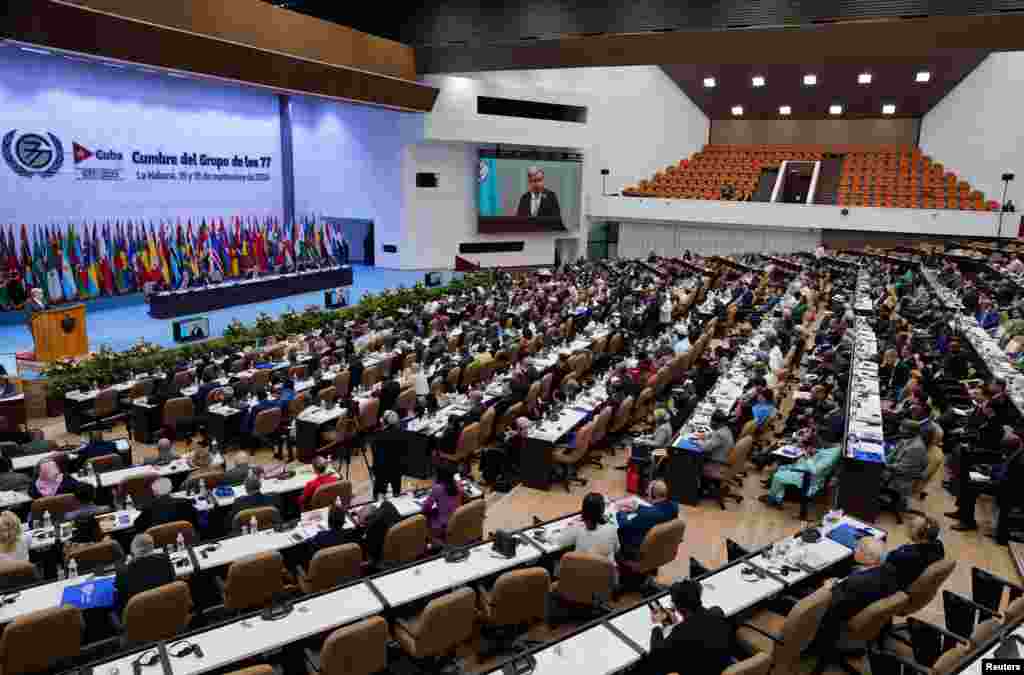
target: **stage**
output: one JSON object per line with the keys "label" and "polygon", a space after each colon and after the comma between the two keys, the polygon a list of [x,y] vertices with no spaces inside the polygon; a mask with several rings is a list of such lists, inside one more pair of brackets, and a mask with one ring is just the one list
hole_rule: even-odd
{"label": "stage", "polygon": [[[115,351],[124,351],[141,339],[160,346],[173,347],[171,320],[154,319],[148,315],[149,307],[140,294],[115,298],[105,298],[87,302],[87,331],[91,351],[106,345]],[[253,324],[262,312],[276,318],[290,308],[300,311],[312,305],[323,308],[323,291],[316,291],[203,313],[210,321],[211,334],[218,338],[231,321],[236,318],[248,325]],[[376,293],[400,286],[410,287],[424,278],[423,271],[386,270],[354,264],[350,301],[354,303],[367,293]],[[10,374],[16,373],[15,352],[32,350],[32,338],[24,321],[24,312],[5,313],[0,323],[0,362]],[[21,320],[13,321],[10,314],[16,315]]]}

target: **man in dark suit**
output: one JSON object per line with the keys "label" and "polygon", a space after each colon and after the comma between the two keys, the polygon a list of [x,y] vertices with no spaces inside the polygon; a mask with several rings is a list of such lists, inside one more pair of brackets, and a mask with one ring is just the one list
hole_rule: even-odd
{"label": "man in dark suit", "polygon": [[[273,519],[276,525],[280,520],[280,506],[276,497],[262,493],[262,487],[261,478],[251,474],[245,481],[245,494],[234,501],[225,521],[225,529],[229,531],[234,530],[234,519],[237,514],[247,509],[266,507],[273,507],[278,509],[278,515]],[[239,526],[245,526],[249,523],[239,523]]]}
{"label": "man in dark suit", "polygon": [[119,613],[134,595],[175,581],[176,575],[169,556],[161,552],[156,552],[153,539],[148,533],[135,536],[131,543],[132,562],[118,566],[114,582],[117,600],[117,608]]}
{"label": "man in dark suit", "polygon": [[915,515],[907,523],[910,543],[903,545],[885,555],[885,562],[892,567],[900,587],[909,586],[932,564],[944,558],[944,546],[939,538],[940,530],[938,523],[933,519],[924,515]]}
{"label": "man in dark suit", "polygon": [[544,187],[544,170],[535,166],[527,169],[528,191],[520,198],[517,210],[517,216],[561,219],[560,207],[557,196],[554,192]]}
{"label": "man in dark suit", "polygon": [[[656,625],[652,630],[651,647],[647,667],[643,672],[653,675],[662,675],[681,670],[680,664],[686,662],[686,672],[698,675],[718,675],[732,663],[730,650],[733,628],[720,607],[705,608],[701,601],[702,587],[698,582],[687,579],[673,584],[670,591],[674,612],[652,609],[652,619]],[[666,637],[662,628],[674,627]]]}
{"label": "man in dark suit", "polygon": [[848,620],[870,605],[891,595],[899,590],[899,575],[892,564],[882,563],[883,545],[880,540],[870,537],[865,537],[859,541],[853,560],[861,567],[840,581],[831,579],[824,582],[832,588],[832,597],[810,649],[820,653],[834,648],[839,639],[842,628]]}
{"label": "man in dark suit", "polygon": [[402,471],[402,457],[406,451],[408,440],[398,425],[399,419],[398,414],[393,411],[386,411],[382,417],[383,428],[372,437],[374,486],[373,491],[375,500],[386,492],[386,487],[390,486],[394,495],[401,493]]}
{"label": "man in dark suit", "polygon": [[347,543],[351,538],[344,530],[348,503],[343,503],[340,507],[334,504],[329,508],[327,521],[328,529],[320,531],[313,537],[307,541],[310,557],[323,549]]}
{"label": "man in dark suit", "polygon": [[390,376],[381,386],[378,396],[379,401],[378,418],[386,412],[393,409],[401,392],[401,386],[397,380]]}
{"label": "man in dark suit", "polygon": [[159,478],[153,482],[151,489],[153,496],[152,501],[142,509],[134,525],[136,531],[143,532],[152,526],[178,521],[186,521],[195,525],[197,521],[197,515],[195,509],[190,500],[184,499],[178,499],[171,496],[172,488],[171,481],[166,478]]}

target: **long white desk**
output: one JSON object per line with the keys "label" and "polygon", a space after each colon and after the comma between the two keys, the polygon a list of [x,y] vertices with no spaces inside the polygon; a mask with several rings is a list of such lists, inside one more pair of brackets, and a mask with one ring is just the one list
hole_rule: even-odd
{"label": "long white desk", "polygon": [[520,542],[514,558],[506,558],[493,551],[493,541],[488,541],[469,549],[469,557],[460,562],[448,563],[441,557],[374,578],[372,583],[390,605],[397,606],[449,590],[520,565],[536,561],[541,558],[541,552],[528,542]]}
{"label": "long white desk", "polygon": [[[606,626],[599,624],[576,635],[534,653],[536,665],[532,675],[600,675],[617,672],[640,660],[641,655]],[[490,675],[502,675],[503,669],[491,671]]]}

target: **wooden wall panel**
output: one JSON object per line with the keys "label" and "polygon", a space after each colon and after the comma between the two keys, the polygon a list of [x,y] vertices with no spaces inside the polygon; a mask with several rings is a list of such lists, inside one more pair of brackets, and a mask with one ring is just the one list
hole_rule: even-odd
{"label": "wooden wall panel", "polygon": [[250,46],[89,10],[75,5],[44,0],[10,0],[2,33],[18,40],[83,54],[199,74],[217,79],[269,88],[278,92],[308,94],[411,111],[426,112],[431,110],[440,90],[417,82],[378,74],[359,69],[305,60],[281,53],[255,49]]}
{"label": "wooden wall panel", "polygon": [[709,142],[713,144],[835,144],[886,144],[917,145],[920,119],[893,118],[889,119],[825,120],[756,120],[738,119],[712,120]]}
{"label": "wooden wall panel", "polygon": [[128,18],[201,34],[337,65],[352,67],[406,79],[416,79],[414,49],[400,43],[366,34],[356,30],[277,7],[260,0],[64,0],[70,3]]}

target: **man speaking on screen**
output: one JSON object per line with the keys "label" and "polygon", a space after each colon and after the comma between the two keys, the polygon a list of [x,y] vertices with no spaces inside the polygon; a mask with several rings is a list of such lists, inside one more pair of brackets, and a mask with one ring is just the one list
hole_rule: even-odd
{"label": "man speaking on screen", "polygon": [[544,172],[541,168],[534,166],[527,169],[528,190],[520,199],[516,215],[530,217],[554,218],[561,219],[559,202],[556,193],[544,187]]}

